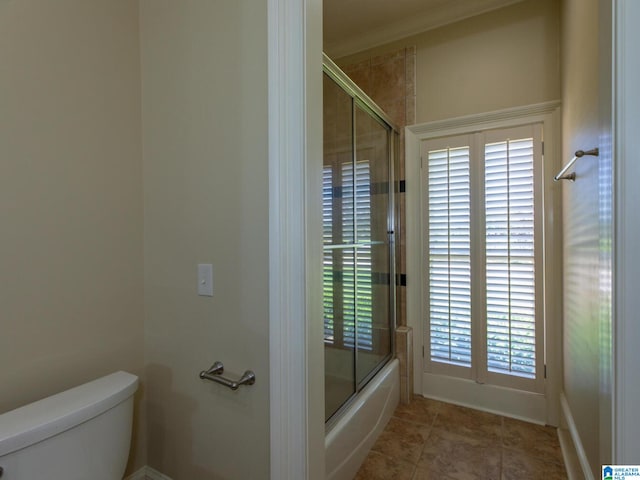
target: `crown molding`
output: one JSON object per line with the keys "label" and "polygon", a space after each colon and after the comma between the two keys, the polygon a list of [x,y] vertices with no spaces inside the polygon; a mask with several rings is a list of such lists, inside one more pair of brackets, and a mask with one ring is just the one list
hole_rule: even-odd
{"label": "crown molding", "polygon": [[325,39],[324,49],[332,58],[336,59],[365,50],[383,45],[447,25],[518,3],[524,0],[476,0],[472,2],[461,0],[451,0],[426,12],[380,26],[372,26],[363,33],[359,33],[335,40]]}

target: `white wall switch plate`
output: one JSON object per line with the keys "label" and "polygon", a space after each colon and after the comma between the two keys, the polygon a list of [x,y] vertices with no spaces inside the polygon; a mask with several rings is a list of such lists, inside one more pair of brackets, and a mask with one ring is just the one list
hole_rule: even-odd
{"label": "white wall switch plate", "polygon": [[213,296],[213,273],[212,264],[198,264],[198,295],[203,296]]}

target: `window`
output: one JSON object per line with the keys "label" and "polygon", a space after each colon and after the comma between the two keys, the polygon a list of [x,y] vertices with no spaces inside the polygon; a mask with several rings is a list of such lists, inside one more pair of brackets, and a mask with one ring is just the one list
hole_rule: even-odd
{"label": "window", "polygon": [[539,181],[542,164],[542,127],[535,125],[427,140],[423,144],[422,158],[424,231],[425,307],[427,318],[425,359],[431,372],[471,379],[479,383],[488,383],[537,392],[543,390],[544,364],[542,288],[542,189]]}

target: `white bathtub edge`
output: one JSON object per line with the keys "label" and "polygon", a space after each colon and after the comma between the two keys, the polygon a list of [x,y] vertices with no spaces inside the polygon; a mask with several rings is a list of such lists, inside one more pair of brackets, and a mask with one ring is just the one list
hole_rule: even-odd
{"label": "white bathtub edge", "polygon": [[338,421],[325,436],[326,466],[327,480],[352,480],[371,448],[390,419],[399,402],[400,395],[399,374],[399,361],[395,358],[385,366],[363,390],[350,408],[343,413]]}

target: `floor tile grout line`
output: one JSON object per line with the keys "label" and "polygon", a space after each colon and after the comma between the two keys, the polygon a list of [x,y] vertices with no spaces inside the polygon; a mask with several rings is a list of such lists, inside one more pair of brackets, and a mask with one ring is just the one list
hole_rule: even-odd
{"label": "floor tile grout line", "polygon": [[[417,421],[413,418],[404,418],[395,414],[391,415],[402,424],[418,427],[427,432],[420,444],[413,444],[420,447],[418,455],[408,459],[398,458],[386,452],[375,452],[385,458],[401,462],[406,466],[404,471],[410,475],[411,480],[416,480],[427,443],[432,439],[436,430],[435,426],[440,418],[452,420],[451,415],[442,416],[441,408],[443,404],[439,403],[425,406],[423,410],[420,405],[414,410],[404,410],[401,415],[417,416],[421,421],[426,417],[431,417],[428,422]],[[546,450],[539,451],[543,455],[533,454],[526,448],[526,444],[521,443],[522,431],[512,430],[507,424],[508,418],[501,415],[494,415],[499,418],[498,441],[492,441],[493,449],[497,450],[499,462],[497,473],[500,479],[505,478],[505,459],[508,452],[526,457],[538,463],[551,463],[564,470],[564,464],[560,458],[559,462],[548,456]],[[465,439],[475,441],[479,439],[471,432],[459,435]],[[446,423],[440,426],[449,431]],[[461,418],[460,424],[465,425],[465,419]],[[402,437],[402,433],[394,433],[393,434]],[[424,466],[429,469],[430,461]],[[508,436],[510,441],[506,442]]]}
{"label": "floor tile grout line", "polygon": [[[435,416],[434,414],[434,418],[430,427],[429,426],[429,431],[427,436],[422,443],[422,445],[420,451],[420,456],[418,457],[418,461],[416,464],[416,472],[418,467],[418,466],[421,462],[422,458],[426,445],[430,438],[433,432],[433,423],[435,420]],[[414,474],[415,476],[415,471]]]}
{"label": "floor tile grout line", "polygon": [[433,434],[435,422],[438,415],[440,411],[436,411],[431,420],[429,427],[429,431],[426,439],[422,442],[422,446],[420,451],[420,455],[416,464],[414,468],[414,472],[412,478],[414,480],[416,477],[419,465],[421,464],[422,458],[426,445],[430,438]]}
{"label": "floor tile grout line", "polygon": [[417,464],[413,466],[413,468],[411,476],[411,480],[414,480],[416,476],[417,470]]}

